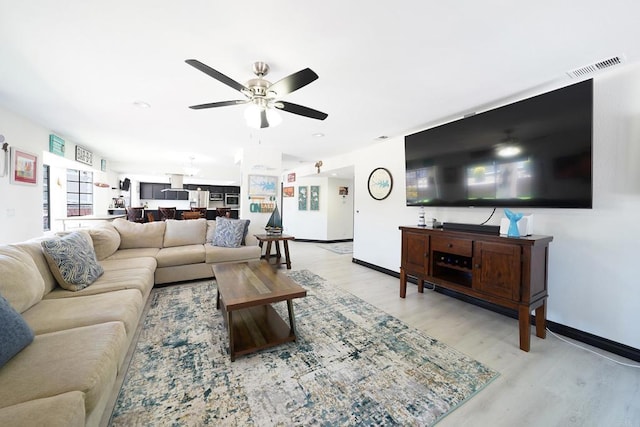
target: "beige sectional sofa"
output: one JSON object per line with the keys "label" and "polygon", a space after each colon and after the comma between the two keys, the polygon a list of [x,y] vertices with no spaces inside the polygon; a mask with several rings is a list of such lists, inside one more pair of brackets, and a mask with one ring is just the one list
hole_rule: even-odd
{"label": "beige sectional sofa", "polygon": [[[143,310],[154,284],[213,277],[211,265],[220,262],[239,262],[259,259],[261,252],[252,236],[246,236],[246,244],[239,247],[214,246],[217,222],[201,220],[155,222],[140,224],[119,220],[90,229],[71,232],[68,237],[88,241],[90,246],[82,255],[94,259],[101,274],[87,286],[77,286],[78,290],[69,290],[67,279],[60,276],[64,266],[52,265],[51,255],[43,249],[43,241],[52,241],[50,236],[0,247],[0,321],[9,318],[31,332],[30,342],[0,366],[0,426],[93,426],[99,424],[113,391],[117,375],[124,367],[124,360],[141,318]],[[0,327],[0,340],[13,340],[12,331],[6,328],[13,323],[5,321]],[[6,346],[0,350],[0,356],[6,356]],[[54,239],[67,239],[63,236]]]}

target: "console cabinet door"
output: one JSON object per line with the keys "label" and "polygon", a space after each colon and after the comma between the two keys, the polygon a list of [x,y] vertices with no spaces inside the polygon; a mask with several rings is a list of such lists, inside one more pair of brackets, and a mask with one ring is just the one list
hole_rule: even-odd
{"label": "console cabinet door", "polygon": [[402,261],[403,267],[408,274],[417,274],[421,279],[430,274],[429,273],[429,235],[409,232],[403,232],[402,251]]}
{"label": "console cabinet door", "polygon": [[520,301],[521,263],[521,248],[517,245],[511,245],[487,242],[480,242],[476,241],[474,244],[474,254],[473,261],[474,265],[473,274],[473,287],[477,290],[486,294],[515,301]]}

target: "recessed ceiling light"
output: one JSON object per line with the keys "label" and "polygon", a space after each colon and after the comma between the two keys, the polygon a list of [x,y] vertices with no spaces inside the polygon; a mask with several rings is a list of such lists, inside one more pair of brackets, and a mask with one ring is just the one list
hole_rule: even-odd
{"label": "recessed ceiling light", "polygon": [[143,101],[135,101],[134,100],[133,105],[139,108],[143,108],[144,109],[149,108],[152,106],[148,103]]}
{"label": "recessed ceiling light", "polygon": [[317,137],[318,138],[323,137],[326,135],[323,133],[320,132],[312,134],[313,137]]}

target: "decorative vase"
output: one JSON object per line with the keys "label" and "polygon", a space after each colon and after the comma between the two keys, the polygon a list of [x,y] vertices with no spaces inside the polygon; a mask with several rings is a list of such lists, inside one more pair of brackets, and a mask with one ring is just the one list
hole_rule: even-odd
{"label": "decorative vase", "polygon": [[508,209],[504,209],[505,216],[509,219],[510,222],[507,234],[508,237],[520,237],[518,226],[518,221],[523,217],[523,213],[514,213]]}

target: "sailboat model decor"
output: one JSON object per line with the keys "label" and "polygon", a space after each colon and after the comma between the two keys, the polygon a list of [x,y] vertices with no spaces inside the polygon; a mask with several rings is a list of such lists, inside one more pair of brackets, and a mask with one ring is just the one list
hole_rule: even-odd
{"label": "sailboat model decor", "polygon": [[278,235],[282,234],[282,220],[278,210],[277,203],[265,227],[266,233],[269,235]]}

